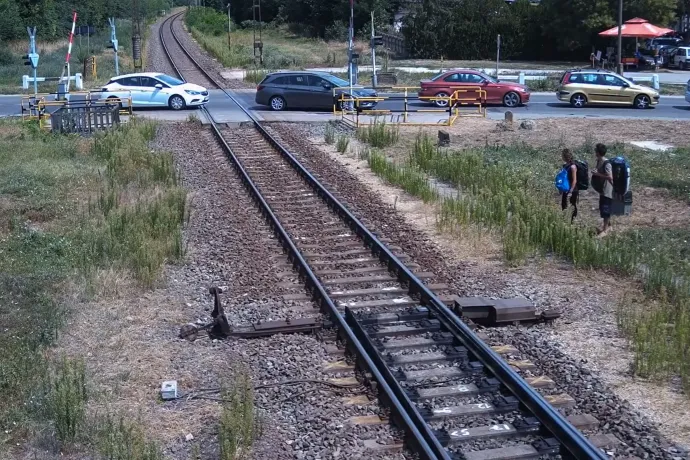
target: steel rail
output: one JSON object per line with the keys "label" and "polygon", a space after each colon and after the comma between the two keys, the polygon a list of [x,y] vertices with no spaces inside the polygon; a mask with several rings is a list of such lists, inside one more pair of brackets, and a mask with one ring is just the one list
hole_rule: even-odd
{"label": "steel rail", "polygon": [[[375,363],[335,305],[303,257],[271,208],[224,138],[209,113],[203,108],[208,115],[214,133],[267,220],[288,253],[289,258],[294,267],[312,289],[312,294],[319,300],[321,308],[333,319],[338,326],[339,333],[343,336],[356,357],[372,375],[380,386],[379,397],[388,404],[398,425],[405,433],[409,447],[420,455],[421,460],[450,459],[446,450],[438,441],[426,424],[422,423],[427,432],[420,432],[417,427],[424,421],[408,397],[401,401],[398,395],[405,395],[404,391],[397,381],[389,376],[382,375],[380,366]],[[164,50],[173,67],[180,77],[184,78],[175,64],[163,38],[163,27],[166,22],[180,16],[176,15],[168,19],[161,24],[159,35]],[[170,28],[173,37],[181,48],[195,64],[199,65],[187,52],[174,34],[171,21]],[[199,70],[205,71],[199,66]],[[209,79],[213,80],[207,73]]]}
{"label": "steel rail", "polygon": [[[188,58],[236,104],[252,121],[257,129],[269,143],[273,145],[333,211],[337,213],[391,271],[396,273],[399,281],[408,284],[411,294],[419,295],[421,303],[429,307],[443,324],[520,402],[563,446],[562,456],[579,460],[594,459],[604,460],[608,458],[573,426],[534,389],[527,384],[504,360],[482,341],[432,292],[372,233],[342,204],[276,139],[263,127],[260,121],[229,92],[204,70],[180,42],[171,27],[172,35]],[[407,424],[404,428],[426,440],[426,447],[441,447],[438,458],[448,458],[447,452],[441,446],[421,416],[395,379],[392,383],[380,373],[363,347],[293,243],[221,135],[208,111],[204,108],[215,132],[226,149],[232,160],[257,199],[268,214],[272,225],[285,238],[295,265],[307,278],[320,302],[332,313],[332,317],[353,342],[374,376],[390,398],[391,387],[398,387],[402,393],[401,399],[411,408],[416,420],[411,420],[409,414],[402,414]],[[402,411],[401,401],[396,399],[390,402]],[[164,43],[161,25],[160,34],[161,42]],[[172,66],[179,72],[168,53]],[[180,17],[183,12],[166,20]],[[163,45],[167,55],[167,48]],[[421,443],[422,439],[415,439]]]}

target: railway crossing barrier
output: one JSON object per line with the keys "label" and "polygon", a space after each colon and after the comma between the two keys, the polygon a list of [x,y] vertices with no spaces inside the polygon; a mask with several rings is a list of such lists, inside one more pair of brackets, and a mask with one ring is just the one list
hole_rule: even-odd
{"label": "railway crossing barrier", "polygon": [[[452,126],[459,117],[486,117],[486,90],[479,86],[460,89],[447,96],[418,96],[419,87],[376,87],[376,96],[355,96],[342,92],[342,88],[333,90],[333,113],[344,121],[355,126],[370,123],[374,118],[390,116],[390,123],[408,126]],[[402,108],[367,108],[364,104],[371,103],[379,104],[386,101],[402,103]],[[431,119],[423,115],[439,114],[441,118]],[[357,87],[358,91],[375,88],[365,88]],[[425,104],[420,109],[420,102]],[[383,88],[385,92],[380,92]]]}

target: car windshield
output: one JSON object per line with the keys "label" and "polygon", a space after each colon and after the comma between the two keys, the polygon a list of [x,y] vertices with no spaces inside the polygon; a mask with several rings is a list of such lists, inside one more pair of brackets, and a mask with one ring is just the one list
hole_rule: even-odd
{"label": "car windshield", "polygon": [[162,81],[171,86],[177,86],[183,84],[184,82],[173,77],[164,74],[160,74],[155,77]]}
{"label": "car windshield", "polygon": [[488,81],[492,83],[497,83],[497,80],[493,77],[490,76],[483,73],[480,73],[481,76]]}
{"label": "car windshield", "polygon": [[319,75],[337,87],[343,87],[348,86],[350,85],[349,81],[342,79],[332,75]]}

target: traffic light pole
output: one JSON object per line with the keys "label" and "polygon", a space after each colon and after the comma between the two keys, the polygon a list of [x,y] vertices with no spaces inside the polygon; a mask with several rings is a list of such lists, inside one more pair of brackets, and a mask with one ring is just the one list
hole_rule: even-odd
{"label": "traffic light pole", "polygon": [[35,39],[36,35],[36,27],[27,27],[27,31],[30,39],[29,50],[28,54],[24,57],[27,61],[24,64],[31,65],[32,69],[34,89],[35,96],[38,92],[37,69],[39,56],[36,50],[36,43]]}
{"label": "traffic light pole", "polygon": [[116,34],[115,18],[108,18],[109,23],[111,28],[111,37],[110,39],[111,45],[107,47],[114,49],[114,54],[115,70],[116,76],[119,76],[119,71],[118,48],[118,42]]}

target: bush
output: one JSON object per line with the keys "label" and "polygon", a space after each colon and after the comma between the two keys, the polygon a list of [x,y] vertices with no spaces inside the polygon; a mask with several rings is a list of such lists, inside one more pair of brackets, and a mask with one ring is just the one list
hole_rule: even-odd
{"label": "bush", "polygon": [[57,365],[50,378],[48,405],[55,427],[57,438],[61,443],[74,442],[84,425],[87,398],[85,368],[83,361],[63,359]]}
{"label": "bush", "polygon": [[350,141],[348,136],[344,135],[341,135],[337,137],[336,148],[339,153],[344,153],[347,151],[349,144]]}
{"label": "bush", "polygon": [[348,39],[349,31],[348,27],[343,24],[344,23],[336,22],[326,27],[324,37],[325,41],[336,41],[340,42],[344,41]]}
{"label": "bush", "polygon": [[200,7],[190,9],[186,16],[186,22],[188,27],[197,29],[206,34],[216,36],[220,36],[228,33],[228,20],[227,15],[219,12],[211,8]]}

